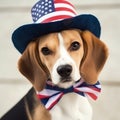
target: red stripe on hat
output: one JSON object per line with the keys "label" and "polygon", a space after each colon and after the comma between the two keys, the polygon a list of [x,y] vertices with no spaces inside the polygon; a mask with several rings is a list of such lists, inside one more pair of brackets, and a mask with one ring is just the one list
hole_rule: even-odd
{"label": "red stripe on hat", "polygon": [[73,16],[65,15],[57,15],[59,16],[54,16],[46,19],[41,22],[43,23],[52,22],[57,20],[70,18]]}
{"label": "red stripe on hat", "polygon": [[73,7],[74,9],[74,7],[70,2],[63,0],[56,0],[53,2],[58,3],[64,3],[69,5]]}
{"label": "red stripe on hat", "polygon": [[54,8],[57,10],[55,11],[68,11],[74,13],[76,16],[76,13],[71,9],[63,7]]}

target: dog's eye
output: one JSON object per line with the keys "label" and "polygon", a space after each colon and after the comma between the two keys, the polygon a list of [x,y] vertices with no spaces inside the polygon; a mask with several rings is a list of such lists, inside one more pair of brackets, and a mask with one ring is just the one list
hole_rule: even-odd
{"label": "dog's eye", "polygon": [[80,47],[80,43],[76,41],[72,43],[70,47],[70,50],[73,51],[78,50]]}
{"label": "dog's eye", "polygon": [[41,52],[45,55],[50,55],[52,52],[49,48],[45,47],[44,46],[41,50]]}

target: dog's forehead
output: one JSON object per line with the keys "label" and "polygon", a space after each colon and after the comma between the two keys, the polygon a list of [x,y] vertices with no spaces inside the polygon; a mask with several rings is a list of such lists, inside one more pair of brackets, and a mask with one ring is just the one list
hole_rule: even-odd
{"label": "dog's forehead", "polygon": [[53,46],[51,47],[60,45],[60,41],[59,38],[60,40],[59,34],[60,34],[64,41],[63,41],[65,46],[70,44],[71,42],[76,40],[77,41],[81,42],[82,44],[82,38],[81,40],[80,33],[76,30],[64,30],[64,31],[53,33],[48,34],[41,37],[40,38],[40,45],[43,46],[47,46],[45,47],[49,46]]}
{"label": "dog's forehead", "polygon": [[60,32],[63,37],[63,38],[67,39],[71,39],[80,38],[80,35],[78,30],[65,30]]}
{"label": "dog's forehead", "polygon": [[61,31],[60,33],[64,40],[64,42],[65,46],[70,44],[74,41],[79,41],[82,45],[82,39],[80,35],[80,32],[77,30],[63,30],[65,31]]}
{"label": "dog's forehead", "polygon": [[42,45],[43,44],[53,44],[58,42],[57,38],[58,40],[57,35],[57,33],[51,33],[46,35],[45,35],[41,37],[40,37],[39,41],[41,42],[38,42]]}

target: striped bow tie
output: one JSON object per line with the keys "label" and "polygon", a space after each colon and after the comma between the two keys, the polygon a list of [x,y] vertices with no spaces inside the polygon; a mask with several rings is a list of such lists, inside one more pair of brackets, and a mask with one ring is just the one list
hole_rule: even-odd
{"label": "striped bow tie", "polygon": [[72,86],[66,89],[62,88],[59,87],[47,82],[46,85],[45,89],[41,90],[43,91],[37,92],[37,95],[40,100],[44,105],[46,108],[47,109],[49,110],[57,104],[64,94],[71,93],[73,92],[78,94],[82,96],[92,98],[94,100],[96,100],[101,90],[101,86],[99,82],[95,83],[97,84],[91,85],[90,85],[84,82],[85,81],[81,79],[78,81]]}

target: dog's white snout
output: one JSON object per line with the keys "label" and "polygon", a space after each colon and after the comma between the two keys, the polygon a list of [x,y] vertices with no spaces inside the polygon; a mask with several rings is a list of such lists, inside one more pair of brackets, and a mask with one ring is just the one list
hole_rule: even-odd
{"label": "dog's white snout", "polygon": [[64,40],[61,34],[59,32],[58,36],[59,44],[59,52],[60,56],[59,57],[56,61],[52,69],[51,74],[52,82],[55,84],[59,85],[61,87],[66,88],[72,85],[73,83],[79,79],[80,79],[79,69],[76,64],[73,58],[72,58],[67,50],[68,50],[65,45],[64,42]]}
{"label": "dog's white snout", "polygon": [[57,72],[61,77],[66,78],[70,76],[72,72],[72,66],[68,64],[64,65],[62,65],[58,66],[57,71]]}

